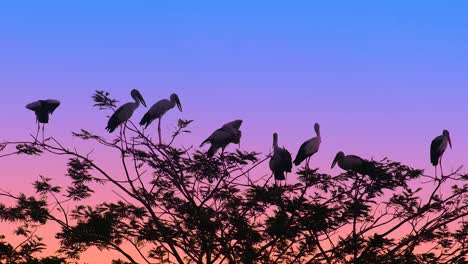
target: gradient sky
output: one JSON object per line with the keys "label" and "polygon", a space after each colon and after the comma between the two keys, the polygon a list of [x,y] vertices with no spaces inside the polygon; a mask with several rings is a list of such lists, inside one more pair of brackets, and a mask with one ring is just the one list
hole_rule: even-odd
{"label": "gradient sky", "polygon": [[[432,170],[429,161],[429,143],[445,129],[450,130],[454,148],[446,152],[445,169],[455,168],[466,162],[468,143],[468,74],[468,1],[180,1],[10,1],[0,3],[0,84],[1,94],[0,115],[3,121],[0,139],[25,139],[35,129],[34,115],[23,106],[36,99],[57,98],[63,102],[53,117],[47,133],[74,145],[69,132],[83,127],[97,133],[104,133],[106,118],[104,113],[95,114],[90,97],[94,90],[107,90],[122,102],[130,101],[129,91],[133,88],[139,89],[149,105],[175,92],[179,94],[184,108],[183,114],[174,110],[168,113],[163,122],[163,128],[173,127],[178,118],[193,119],[192,134],[184,136],[181,143],[196,145],[223,123],[239,118],[244,119],[242,148],[267,153],[270,149],[272,132],[279,132],[280,145],[286,146],[294,155],[302,142],[314,135],[313,122],[321,123],[323,144],[313,163],[327,171],[337,150],[377,159],[388,157],[419,168]],[[64,162],[51,158],[39,160],[10,158],[0,160],[5,186],[12,191],[29,191],[29,184],[40,174],[63,178]],[[138,121],[146,109],[141,108],[134,115]]]}

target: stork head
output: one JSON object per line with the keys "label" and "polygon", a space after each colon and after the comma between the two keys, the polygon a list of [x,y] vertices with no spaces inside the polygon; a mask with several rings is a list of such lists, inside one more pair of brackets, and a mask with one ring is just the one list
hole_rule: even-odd
{"label": "stork head", "polygon": [[444,130],[443,132],[443,136],[447,138],[450,148],[452,148],[452,145],[450,135],[448,130]]}
{"label": "stork head", "polygon": [[182,112],[182,107],[180,101],[180,100],[177,94],[173,93],[172,95],[171,93],[170,100],[173,102],[177,105],[178,109]]}
{"label": "stork head", "polygon": [[278,134],[277,133],[273,133],[273,146],[276,146],[278,143]]}
{"label": "stork head", "polygon": [[140,92],[138,90],[134,89],[131,91],[131,95],[134,100],[139,102],[143,104],[144,107],[146,107],[146,105],[145,101],[142,96]]}
{"label": "stork head", "polygon": [[318,134],[320,134],[320,125],[317,123],[315,123],[314,128],[315,132]]}
{"label": "stork head", "polygon": [[337,153],[332,163],[331,168],[335,168],[334,167],[338,161],[342,160],[342,158],[343,160],[345,156],[344,152],[341,151]]}

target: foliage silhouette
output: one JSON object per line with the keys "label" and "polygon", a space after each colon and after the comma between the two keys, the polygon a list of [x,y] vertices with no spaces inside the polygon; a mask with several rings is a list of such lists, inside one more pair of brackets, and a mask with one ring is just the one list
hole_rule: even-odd
{"label": "foliage silhouette", "polygon": [[[57,186],[51,178],[41,176],[33,183],[36,193],[31,195],[13,193],[0,189],[4,203],[0,204],[0,220],[17,225],[15,235],[24,237],[24,242],[15,247],[0,237],[0,263],[64,263],[64,259],[56,257],[40,259],[34,258],[47,246],[34,232],[43,225],[58,225],[61,230],[54,235],[61,243],[57,254],[73,264],[90,247],[117,252],[123,260],[116,260],[112,263],[379,263],[383,264],[410,263],[466,263],[467,245],[467,176],[458,170],[441,178],[434,178],[417,169],[390,160],[370,161],[369,168],[364,175],[349,171],[336,176],[321,173],[319,169],[299,168],[296,182],[283,186],[273,185],[271,175],[259,175],[259,167],[267,164],[270,156],[262,157],[260,153],[239,150],[223,153],[210,158],[203,152],[173,145],[178,137],[189,132],[190,120],[180,120],[168,143],[160,145],[154,142],[146,132],[131,122],[127,123],[126,134],[111,140],[83,129],[73,133],[74,137],[91,142],[102,148],[119,155],[111,170],[93,160],[92,153],[85,154],[63,145],[55,138],[48,138],[42,144],[35,140],[2,143],[0,150],[7,153],[4,157],[14,154],[36,156],[51,154],[68,159],[66,177],[70,178],[68,186]],[[93,98],[95,106],[104,111],[114,110],[116,101],[107,92],[97,91]],[[112,187],[116,195],[114,199],[93,205],[85,205],[95,193]]]}

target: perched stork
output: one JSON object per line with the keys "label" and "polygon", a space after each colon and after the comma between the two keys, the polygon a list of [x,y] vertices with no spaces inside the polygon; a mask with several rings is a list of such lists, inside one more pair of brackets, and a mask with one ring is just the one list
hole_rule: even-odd
{"label": "perched stork", "polygon": [[278,137],[277,133],[273,133],[273,154],[269,162],[269,166],[274,176],[276,186],[277,181],[287,180],[286,179],[287,172],[291,172],[292,166],[292,158],[290,153],[284,147],[282,148],[278,146]]}
{"label": "perched stork", "polygon": [[213,132],[208,138],[201,143],[200,148],[207,143],[210,143],[211,145],[207,153],[207,157],[213,157],[217,150],[221,148],[223,153],[227,145],[231,143],[236,144],[240,144],[241,134],[242,136],[241,130],[236,128],[240,128],[242,121],[240,120],[236,120],[239,125],[234,127],[235,126],[228,125],[236,121],[234,121],[226,124],[222,127]]}
{"label": "perched stork", "polygon": [[299,149],[295,159],[293,163],[297,166],[305,160],[307,160],[307,168],[309,168],[309,165],[310,157],[318,151],[321,143],[320,128],[319,124],[315,122],[314,129],[316,133],[316,137],[310,139],[304,142]]}
{"label": "perched stork", "polygon": [[366,174],[367,170],[365,169],[371,166],[369,162],[363,159],[358,156],[352,155],[346,155],[341,151],[336,154],[335,158],[332,163],[331,168],[333,169],[336,164],[342,169],[346,171],[350,171],[355,172],[362,174]]}
{"label": "perched stork", "polygon": [[40,100],[30,103],[26,105],[26,108],[35,112],[37,124],[37,130],[35,139],[37,142],[37,136],[38,138],[40,127],[41,122],[42,124],[42,140],[44,144],[44,131],[45,123],[46,125],[49,121],[49,115],[50,115],[59,107],[60,103],[60,101],[53,99],[48,99],[46,100]]}
{"label": "perched stork", "polygon": [[119,126],[127,122],[131,117],[136,109],[139,107],[140,103],[142,103],[146,108],[146,104],[142,96],[138,90],[134,89],[131,92],[131,96],[134,100],[136,102],[129,102],[124,104],[117,109],[112,115],[108,121],[106,129],[109,133],[111,133]]}
{"label": "perched stork", "polygon": [[176,94],[171,94],[170,99],[171,100],[163,99],[155,103],[148,111],[140,121],[140,125],[144,125],[146,129],[155,119],[158,119],[158,128],[159,144],[162,144],[161,135],[161,119],[164,114],[169,110],[173,108],[177,105],[178,109],[182,112],[182,107],[179,98]]}
{"label": "perched stork", "polygon": [[447,147],[447,143],[452,149],[451,139],[448,130],[443,130],[443,131],[442,135],[438,136],[432,141],[430,149],[430,156],[432,165],[435,167],[435,177],[437,177],[437,165],[440,165],[441,175],[442,177],[443,175],[442,162],[442,157]]}

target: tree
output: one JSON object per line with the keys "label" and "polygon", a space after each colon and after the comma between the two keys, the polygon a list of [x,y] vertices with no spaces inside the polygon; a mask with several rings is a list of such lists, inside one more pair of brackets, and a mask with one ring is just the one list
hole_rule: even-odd
{"label": "tree", "polygon": [[[189,131],[191,120],[180,120],[168,144],[155,144],[146,133],[131,122],[126,123],[126,133],[111,140],[84,130],[72,133],[74,137],[93,142],[104,149],[118,153],[123,176],[119,173],[113,174],[94,161],[92,154],[84,154],[65,146],[55,138],[47,138],[43,144],[36,140],[2,143],[1,150],[7,154],[38,156],[48,153],[68,159],[66,176],[71,180],[66,188],[55,185],[53,179],[41,176],[34,182],[35,194],[14,194],[1,190],[1,195],[13,205],[0,204],[0,220],[18,225],[16,234],[25,236],[27,240],[16,248],[5,242],[0,242],[0,260],[4,263],[60,263],[58,258],[31,262],[31,256],[41,251],[45,246],[33,231],[41,225],[59,225],[61,229],[55,236],[60,242],[59,255],[72,261],[90,247],[118,252],[124,260],[117,260],[113,263],[379,263],[383,264],[404,263],[466,263],[467,245],[467,176],[459,169],[439,179],[425,174],[421,171],[387,159],[372,162],[372,170],[365,175],[349,172],[334,176],[322,173],[317,169],[300,168],[297,173],[297,182],[291,185],[276,186],[271,183],[271,177],[258,175],[257,168],[270,158],[255,152],[243,151],[225,152],[209,159],[202,151],[175,145],[176,139]],[[116,188],[116,198],[96,205],[85,205],[87,200],[97,192],[110,187]],[[106,92],[98,91],[93,97],[96,106],[105,112],[114,109],[116,101]],[[70,212],[64,210],[66,206],[75,208]]]}

